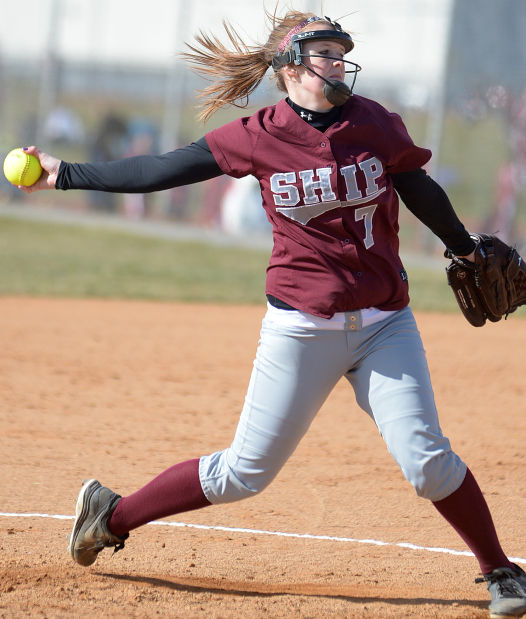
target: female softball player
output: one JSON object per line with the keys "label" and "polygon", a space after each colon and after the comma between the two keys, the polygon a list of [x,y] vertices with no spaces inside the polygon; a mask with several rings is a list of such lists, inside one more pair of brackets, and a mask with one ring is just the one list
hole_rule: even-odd
{"label": "female softball player", "polygon": [[[172,466],[130,496],[122,497],[92,479],[80,490],[69,550],[76,563],[90,566],[104,547],[122,548],[131,530],[156,519],[207,506],[241,500],[264,490],[292,454],[325,400],[342,375],[349,381],[359,406],[374,420],[387,447],[418,496],[429,499],[475,554],[492,599],[490,606],[492,616],[526,614],[526,572],[508,560],[501,547],[485,500],[468,466],[454,452],[440,428],[424,350],[409,304],[407,276],[398,253],[398,198],[457,255],[469,258],[475,246],[443,191],[423,170],[432,153],[413,144],[400,117],[352,91],[359,66],[343,58],[354,46],[351,36],[332,20],[290,10],[282,19],[271,15],[272,29],[265,45],[248,48],[231,26],[225,26],[237,48],[232,52],[216,39],[202,36],[186,56],[203,73],[215,79],[206,90],[202,119],[210,116],[222,105],[246,99],[272,66],[278,88],[287,96],[275,104],[213,130],[193,144],[159,156],[141,156],[108,163],[70,164],[29,147],[27,151],[38,156],[46,173],[27,192],[48,188],[142,193],[193,183],[224,174],[236,177],[252,175],[260,182],[263,207],[273,227],[274,244],[267,273],[266,291],[268,303],[246,399],[232,444],[223,450]],[[345,73],[352,74],[351,87],[344,83]]]}

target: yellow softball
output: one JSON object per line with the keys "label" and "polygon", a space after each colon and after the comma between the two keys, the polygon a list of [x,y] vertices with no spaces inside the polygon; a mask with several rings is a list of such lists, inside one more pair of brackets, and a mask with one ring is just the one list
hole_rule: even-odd
{"label": "yellow softball", "polygon": [[26,153],[22,148],[16,148],[7,154],[3,166],[4,174],[8,181],[14,185],[19,186],[31,186],[40,178],[42,171],[40,163],[37,157]]}

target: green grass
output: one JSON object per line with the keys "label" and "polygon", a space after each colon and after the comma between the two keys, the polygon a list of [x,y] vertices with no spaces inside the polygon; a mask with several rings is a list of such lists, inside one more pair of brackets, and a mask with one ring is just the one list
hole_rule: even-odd
{"label": "green grass", "polygon": [[202,244],[155,239],[101,229],[87,229],[79,226],[20,221],[3,218],[0,222],[0,296],[13,295],[110,298],[248,303],[264,302],[264,279],[269,253],[243,250],[235,248],[221,249]]}
{"label": "green grass", "polygon": [[458,311],[458,307],[452,293],[449,289],[446,279],[445,270],[427,269],[416,268],[406,265],[406,269],[409,277],[410,291],[410,303],[412,308],[419,311],[440,312],[442,313]]}
{"label": "green grass", "polygon": [[[118,232],[102,228],[88,228],[77,225],[18,220],[2,216],[0,223],[0,296],[29,296],[79,298],[131,299],[144,300],[223,303],[265,304],[264,283],[269,251],[219,247],[201,243],[149,238],[130,233]],[[422,261],[409,257],[405,265],[409,276],[412,308],[416,310],[446,312],[459,311],[447,285],[444,270],[433,264],[428,268],[422,268]]]}

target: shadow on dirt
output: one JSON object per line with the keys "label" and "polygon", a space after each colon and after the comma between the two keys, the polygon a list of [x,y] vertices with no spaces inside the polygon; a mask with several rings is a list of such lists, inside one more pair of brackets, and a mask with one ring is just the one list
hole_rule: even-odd
{"label": "shadow on dirt", "polygon": [[318,597],[342,600],[354,603],[380,603],[396,605],[434,605],[452,607],[470,607],[487,611],[488,600],[479,600],[401,597],[397,598],[357,595],[352,585],[341,586],[305,583],[291,584],[278,584],[235,582],[223,580],[196,578],[180,578],[176,580],[134,575],[96,572],[98,576],[123,581],[190,593],[207,593],[251,597],[297,596]]}

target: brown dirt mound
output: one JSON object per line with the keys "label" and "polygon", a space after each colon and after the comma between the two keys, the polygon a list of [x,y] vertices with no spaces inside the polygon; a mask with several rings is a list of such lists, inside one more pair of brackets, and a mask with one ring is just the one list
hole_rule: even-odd
{"label": "brown dirt mound", "polygon": [[[388,454],[373,424],[357,407],[346,381],[341,382],[322,408],[309,433],[274,483],[263,494],[241,503],[194,512],[169,519],[211,528],[147,526],[133,533],[122,553],[104,552],[91,568],[80,568],[71,561],[66,549],[72,519],[0,516],[0,617],[40,616],[47,617],[255,617],[488,617],[486,587],[472,583],[479,567],[473,557],[400,547],[398,543],[465,551],[462,541],[438,516],[429,502],[416,498]],[[231,440],[250,374],[264,308],[122,302],[0,299],[3,338],[0,371],[2,414],[0,462],[0,512],[72,516],[81,480],[92,476],[126,495],[175,462],[224,447]],[[427,350],[443,429],[474,472],[488,500],[505,550],[513,557],[526,557],[523,480],[526,465],[523,354],[525,320],[517,317],[478,329],[469,326],[460,315],[418,314],[418,320]],[[266,535],[257,530],[388,542],[389,545]],[[245,532],[217,530],[217,526],[249,529]]]}

